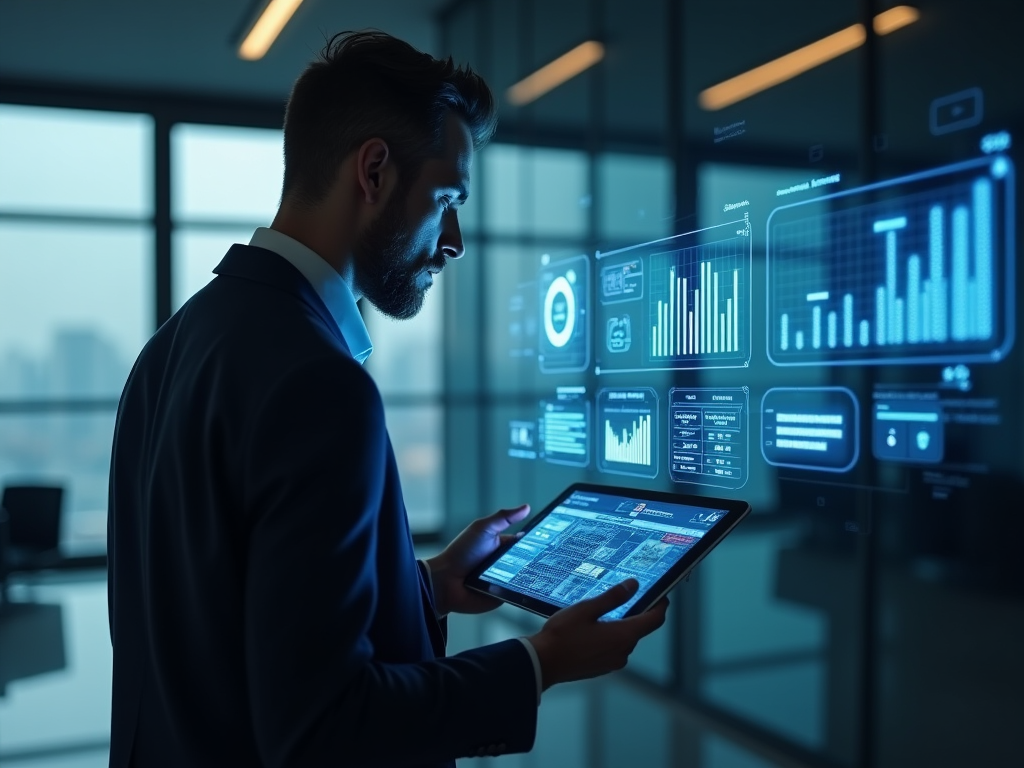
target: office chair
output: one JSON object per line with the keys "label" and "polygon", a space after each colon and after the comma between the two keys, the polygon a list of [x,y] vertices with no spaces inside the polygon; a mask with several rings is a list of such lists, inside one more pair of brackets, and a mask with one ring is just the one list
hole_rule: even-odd
{"label": "office chair", "polygon": [[60,522],[64,488],[59,486],[26,486],[5,486],[0,504],[8,513],[5,572],[9,573],[15,571],[37,570],[49,567],[59,560]]}

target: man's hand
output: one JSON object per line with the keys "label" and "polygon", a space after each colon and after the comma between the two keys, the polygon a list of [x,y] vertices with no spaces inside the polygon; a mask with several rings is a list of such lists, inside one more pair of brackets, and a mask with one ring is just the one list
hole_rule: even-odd
{"label": "man's hand", "polygon": [[602,621],[601,616],[627,602],[636,592],[639,583],[634,579],[628,579],[594,598],[578,602],[553,614],[538,633],[528,638],[535,648],[541,666],[542,684],[545,690],[555,684],[599,676],[623,667],[640,639],[663,625],[669,601],[665,597],[644,614],[619,620]]}
{"label": "man's hand", "polygon": [[442,615],[452,612],[461,613],[482,613],[498,607],[501,603],[498,599],[467,589],[464,585],[464,579],[471,570],[501,545],[515,540],[516,536],[502,534],[509,526],[524,519],[531,509],[528,504],[512,509],[500,510],[492,515],[474,521],[455,538],[447,548],[438,555],[426,561],[430,569],[433,584],[436,610]]}

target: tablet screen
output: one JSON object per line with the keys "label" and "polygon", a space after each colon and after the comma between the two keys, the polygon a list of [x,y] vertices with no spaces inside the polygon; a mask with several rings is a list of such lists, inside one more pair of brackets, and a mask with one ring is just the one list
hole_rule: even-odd
{"label": "tablet screen", "polygon": [[552,605],[563,607],[594,596],[630,577],[638,579],[641,588],[628,602],[607,614],[606,618],[620,618],[727,514],[727,510],[683,504],[636,499],[604,492],[575,490],[557,505],[517,543],[479,575],[480,579]]}

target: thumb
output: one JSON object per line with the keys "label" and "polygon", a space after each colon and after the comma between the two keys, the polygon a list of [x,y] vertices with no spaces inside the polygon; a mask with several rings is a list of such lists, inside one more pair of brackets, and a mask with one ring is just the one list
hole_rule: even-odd
{"label": "thumb", "polygon": [[610,588],[603,593],[593,598],[578,603],[580,611],[596,620],[608,612],[624,604],[635,595],[639,587],[638,581],[633,578],[629,578]]}

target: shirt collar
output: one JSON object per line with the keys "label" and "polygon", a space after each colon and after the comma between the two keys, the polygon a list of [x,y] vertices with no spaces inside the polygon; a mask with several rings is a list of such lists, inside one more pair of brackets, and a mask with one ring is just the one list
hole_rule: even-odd
{"label": "shirt collar", "polygon": [[310,284],[329,310],[353,356],[359,363],[363,363],[373,350],[372,343],[350,287],[336,270],[311,249],[287,235],[266,227],[256,228],[249,244],[278,254],[296,268]]}

